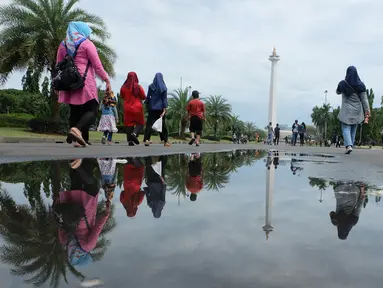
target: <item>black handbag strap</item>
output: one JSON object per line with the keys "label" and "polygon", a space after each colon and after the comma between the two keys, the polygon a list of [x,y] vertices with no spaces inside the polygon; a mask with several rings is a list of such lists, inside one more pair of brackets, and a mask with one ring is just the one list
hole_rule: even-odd
{"label": "black handbag strap", "polygon": [[344,79],[345,82],[354,92],[355,93],[358,95],[360,94],[358,93],[357,93],[355,89],[345,80]]}
{"label": "black handbag strap", "polygon": [[[87,76],[88,71],[91,64],[91,63],[88,59],[88,62],[83,76],[83,80],[85,81]],[[76,57],[77,53],[78,50],[81,45],[84,41],[80,43],[78,43],[80,44],[76,47],[72,57],[74,59]],[[66,49],[67,52],[68,50],[68,49],[65,41],[64,40],[64,45]]]}

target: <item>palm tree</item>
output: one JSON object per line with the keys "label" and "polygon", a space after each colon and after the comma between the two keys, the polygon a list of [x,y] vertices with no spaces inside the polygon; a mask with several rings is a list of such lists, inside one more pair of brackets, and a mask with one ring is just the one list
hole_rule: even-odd
{"label": "palm tree", "polygon": [[311,115],[312,121],[314,125],[318,128],[318,130],[317,132],[321,134],[323,137],[323,129],[325,121],[324,115],[322,111],[321,107],[315,106]]}
{"label": "palm tree", "polygon": [[228,123],[230,123],[231,117],[232,108],[228,101],[221,96],[214,95],[216,96],[210,96],[206,101],[207,122],[213,127],[214,133],[214,137],[217,137],[217,134],[218,124],[224,125]]}
{"label": "palm tree", "polygon": [[[113,64],[116,58],[115,52],[104,43],[110,37],[103,19],[76,7],[80,0],[13,0],[11,4],[0,6],[0,24],[3,28],[0,32],[0,83],[5,83],[11,73],[17,70],[25,69],[29,66],[33,66],[35,71],[43,72],[45,69],[52,75],[56,62],[56,57],[57,49],[60,43],[65,37],[68,24],[73,21],[82,21],[88,23],[93,31],[92,40],[96,46],[105,69],[111,76],[114,76]],[[58,115],[57,94],[51,89],[52,112],[56,118]]]}
{"label": "palm tree", "polygon": [[190,99],[188,95],[188,90],[187,88],[183,90],[179,88],[179,89],[174,90],[174,92],[169,93],[170,98],[169,101],[169,109],[168,114],[171,119],[172,119],[173,123],[177,123],[178,126],[179,136],[184,137],[185,137],[185,132],[188,122],[188,114],[186,109],[189,101],[190,101]]}
{"label": "palm tree", "polygon": [[250,122],[246,122],[245,125],[245,134],[248,136],[249,140],[250,142],[251,140],[254,135],[257,128],[255,124],[256,123]]}
{"label": "palm tree", "polygon": [[323,104],[323,106],[321,108],[321,112],[324,118],[325,129],[324,134],[324,139],[327,140],[327,128],[328,122],[330,119],[331,114],[330,113],[331,108],[332,108],[330,104]]}
{"label": "palm tree", "polygon": [[232,134],[236,133],[240,134],[241,133],[245,130],[245,127],[244,122],[239,119],[239,116],[235,115],[232,115],[231,118],[231,126]]}
{"label": "palm tree", "polygon": [[[57,226],[53,215],[45,204],[41,202],[33,208],[27,205],[17,205],[11,197],[4,191],[0,189],[0,234],[6,244],[0,248],[0,258],[2,262],[13,266],[10,273],[20,276],[32,276],[24,282],[37,286],[41,286],[50,279],[50,287],[57,287],[62,277],[67,284],[67,273],[68,271],[78,278],[84,279],[84,276],[72,266],[68,259],[66,248],[60,242],[58,237]],[[101,233],[96,246],[90,253],[94,262],[101,260],[107,249],[110,243],[105,237],[106,234],[113,230],[116,225],[113,216],[113,205],[110,213],[111,213]],[[103,203],[100,202],[97,211],[98,216],[102,211]]]}

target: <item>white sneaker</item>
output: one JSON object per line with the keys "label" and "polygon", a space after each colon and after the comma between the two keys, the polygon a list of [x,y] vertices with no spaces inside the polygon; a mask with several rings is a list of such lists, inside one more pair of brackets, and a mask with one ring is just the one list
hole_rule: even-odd
{"label": "white sneaker", "polygon": [[345,155],[346,154],[348,155],[351,154],[353,150],[351,146],[348,146],[346,149]]}

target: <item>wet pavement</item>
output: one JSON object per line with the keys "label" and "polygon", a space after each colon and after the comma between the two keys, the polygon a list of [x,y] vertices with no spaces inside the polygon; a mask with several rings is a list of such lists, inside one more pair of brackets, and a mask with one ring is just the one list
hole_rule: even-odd
{"label": "wet pavement", "polygon": [[195,153],[129,158],[113,158],[13,163],[0,165],[0,267],[1,287],[33,287],[33,283],[42,287],[76,287],[97,285],[105,287],[357,287],[381,287],[382,237],[381,221],[383,212],[380,202],[383,191],[383,177],[378,166],[358,159],[371,157],[366,153],[347,158],[339,154],[310,151],[289,151],[238,150],[221,153]]}

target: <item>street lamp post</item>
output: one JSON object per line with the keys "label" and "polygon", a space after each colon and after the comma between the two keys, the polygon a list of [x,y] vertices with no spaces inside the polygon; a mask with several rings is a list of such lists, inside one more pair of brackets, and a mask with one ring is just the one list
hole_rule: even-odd
{"label": "street lamp post", "polygon": [[[327,111],[325,114],[325,132],[324,130],[325,134],[324,137],[325,139],[323,140],[327,141]],[[325,100],[324,104],[327,105],[327,100],[328,90],[325,90],[324,92],[325,96]]]}

